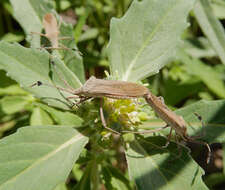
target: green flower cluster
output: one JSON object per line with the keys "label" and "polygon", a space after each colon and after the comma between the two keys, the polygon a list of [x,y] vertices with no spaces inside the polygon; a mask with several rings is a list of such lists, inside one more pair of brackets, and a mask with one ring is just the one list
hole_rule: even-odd
{"label": "green flower cluster", "polygon": [[149,118],[148,114],[142,111],[143,105],[143,103],[136,99],[115,99],[105,98],[104,104],[104,108],[107,113],[107,120],[109,124],[118,123],[116,124],[120,126],[120,128],[126,128],[128,129],[132,127],[132,126],[136,126],[141,123],[141,122],[149,119]]}

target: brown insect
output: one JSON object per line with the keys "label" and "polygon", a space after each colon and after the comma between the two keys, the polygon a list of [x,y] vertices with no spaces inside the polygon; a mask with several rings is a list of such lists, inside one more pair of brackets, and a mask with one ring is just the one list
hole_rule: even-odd
{"label": "brown insect", "polygon": [[[161,98],[157,97],[150,92],[149,89],[141,85],[135,83],[122,81],[112,80],[108,80],[98,79],[92,76],[86,82],[83,86],[77,89],[72,89],[72,86],[68,89],[57,87],[55,87],[59,89],[73,94],[74,95],[67,98],[80,98],[80,103],[88,99],[97,97],[100,98],[104,97],[116,99],[123,99],[144,98],[161,119],[165,121],[167,125],[164,127],[159,128],[155,130],[151,130],[139,132],[133,132],[136,133],[150,133],[154,132],[159,131],[168,127],[171,127],[167,143],[166,143],[165,147],[167,147],[170,141],[172,135],[172,131],[175,131],[176,135],[180,136],[183,140],[205,145],[207,147],[208,151],[207,164],[210,160],[211,154],[211,150],[209,146],[206,142],[197,141],[190,137],[187,133],[187,125],[182,116],[178,115],[167,107],[164,103]],[[112,132],[119,134],[121,134],[107,127],[104,117],[103,112],[102,105],[100,108],[100,114],[102,122],[104,127]],[[39,80],[36,84],[40,86],[42,84]],[[129,131],[121,131],[124,132],[131,132]]]}
{"label": "brown insect", "polygon": [[68,37],[59,37],[60,32],[60,28],[62,21],[61,16],[58,24],[56,19],[54,15],[52,13],[48,13],[44,15],[43,20],[43,25],[45,32],[45,34],[36,32],[31,32],[32,34],[36,34],[47,38],[50,42],[52,46],[50,47],[45,47],[45,49],[61,49],[70,50],[70,49],[66,47],[59,43],[59,40],[70,40],[74,38]]}

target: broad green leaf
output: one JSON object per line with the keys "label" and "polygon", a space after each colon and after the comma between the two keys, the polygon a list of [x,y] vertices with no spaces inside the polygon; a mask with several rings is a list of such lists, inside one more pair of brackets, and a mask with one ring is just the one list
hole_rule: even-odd
{"label": "broad green leaf", "polygon": [[219,97],[224,98],[225,98],[225,86],[222,78],[221,77],[220,72],[216,71],[216,70],[209,66],[208,66],[198,59],[193,58],[193,59],[184,54],[180,54],[180,57],[181,61],[185,63],[185,68],[190,75],[193,75],[201,79],[209,89]]}
{"label": "broad green leaf", "polygon": [[43,127],[28,127],[22,128],[16,133],[1,140],[0,143],[0,190],[48,190],[53,189],[57,185],[65,181],[70,172],[82,149],[88,141],[87,137],[72,128],[60,126],[45,126]]}
{"label": "broad green leaf", "polygon": [[40,47],[40,36],[38,35],[32,35],[31,37],[31,32],[36,32],[41,33],[42,31],[42,18],[44,14],[52,11],[53,9],[50,3],[49,4],[50,1],[29,0],[24,0],[20,1],[16,0],[9,0],[12,5],[15,19],[19,22],[26,34],[30,38],[27,40],[31,42],[31,46],[36,48]]}
{"label": "broad green leaf", "polygon": [[8,114],[12,114],[20,111],[24,109],[27,104],[29,104],[29,100],[28,97],[20,96],[7,96],[3,97],[0,101],[1,107],[4,113]]}
{"label": "broad green leaf", "polygon": [[53,123],[53,122],[50,116],[42,109],[38,107],[37,107],[33,109],[32,112],[30,120],[30,125],[37,125],[35,126],[40,125],[40,126],[43,125],[52,125]]}
{"label": "broad green leaf", "polygon": [[[204,190],[208,189],[202,180],[203,170],[199,167],[195,161],[191,159],[186,148],[180,146],[180,149],[177,148],[176,144],[171,143],[167,149],[161,147],[166,143],[166,139],[161,137],[148,137],[146,138],[139,138],[139,140],[131,143],[126,151],[126,157],[128,164],[128,169],[131,179],[135,180],[136,185],[138,190],[149,189],[172,190],[177,189],[188,190],[199,189]],[[181,151],[179,154],[179,149]]]}
{"label": "broad green leaf", "polygon": [[30,86],[38,81],[40,81],[45,84],[52,85],[58,85],[67,88],[62,80],[60,76],[62,76],[73,88],[77,88],[81,86],[80,80],[57,58],[52,58],[51,60],[54,61],[55,67],[50,63],[50,56],[46,51],[42,51],[35,49],[31,49],[25,48],[17,44],[11,44],[1,41],[0,44],[0,64],[12,79],[16,80],[24,89],[32,93],[37,97],[48,103],[53,106],[68,109],[69,107],[69,102],[64,98],[68,93],[61,92],[55,88],[44,85],[40,86],[32,87]]}
{"label": "broad green leaf", "polygon": [[194,13],[197,20],[202,30],[206,36],[209,40],[213,47],[217,53],[222,63],[225,64],[225,34],[224,29],[222,25],[217,19],[214,15],[212,10],[210,6],[209,0],[198,0],[194,8]]}
{"label": "broad green leaf", "polygon": [[83,120],[78,116],[70,112],[62,111],[57,110],[53,108],[43,104],[36,104],[39,106],[44,110],[49,113],[52,117],[58,124],[65,125],[70,125],[74,127],[81,127],[83,122]]}
{"label": "broad green leaf", "polygon": [[188,13],[192,8],[195,0],[145,0],[141,1],[134,0],[131,5],[125,16],[120,19],[113,18],[111,21],[110,30],[110,40],[108,48],[108,54],[110,62],[110,70],[112,75],[116,78],[126,81],[137,81],[158,72],[160,69],[172,59],[176,52],[176,48],[179,42],[180,37],[183,31],[188,25],[186,21]]}

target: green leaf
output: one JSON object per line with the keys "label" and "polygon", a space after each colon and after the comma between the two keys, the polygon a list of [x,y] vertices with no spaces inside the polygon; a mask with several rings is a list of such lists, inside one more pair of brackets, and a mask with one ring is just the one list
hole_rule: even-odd
{"label": "green leaf", "polygon": [[225,19],[225,1],[223,0],[214,0],[210,2],[211,4],[212,9],[215,16],[219,19]]}
{"label": "green leaf", "polygon": [[39,106],[50,114],[55,121],[59,124],[64,125],[72,125],[74,127],[81,127],[83,123],[83,120],[78,116],[70,112],[62,111],[57,110],[53,108],[43,104],[35,104]]}
{"label": "green leaf", "polygon": [[[126,157],[128,164],[128,169],[130,176],[135,182],[137,186],[137,189],[149,189],[172,190],[177,189],[188,190],[199,189],[204,190],[208,189],[205,185],[202,180],[203,171],[190,157],[186,148],[180,146],[180,150],[174,143],[170,143],[168,149],[162,148],[163,145],[165,145],[166,139],[161,137],[148,137],[146,138],[141,138],[137,141],[132,142],[129,147],[126,151]],[[179,149],[181,152],[179,153]]]}
{"label": "green leaf", "polygon": [[21,88],[20,89],[19,85],[15,84],[17,85],[11,85],[7,87],[3,88],[0,88],[0,94],[1,96],[6,95],[27,95],[28,93]]}
{"label": "green leaf", "polygon": [[32,112],[30,120],[30,125],[49,125],[53,124],[53,122],[51,118],[45,111],[38,107],[37,107],[33,109]]}
{"label": "green leaf", "polygon": [[72,26],[63,22],[61,22],[60,33],[60,37],[71,37],[71,39],[67,40],[60,40],[60,44],[58,45],[62,46],[62,45],[66,47],[71,49],[72,50],[68,50],[60,51],[63,60],[65,64],[70,70],[74,72],[81,82],[82,83],[86,82],[85,81],[85,76],[84,72],[83,59],[77,47],[74,39],[73,38],[73,30]]}
{"label": "green leaf", "polygon": [[86,31],[80,36],[79,41],[80,42],[93,39],[97,38],[98,34],[99,36],[99,32],[98,28],[89,28],[91,29],[87,29],[87,31]]}
{"label": "green leaf", "polygon": [[[178,103],[179,103],[186,98],[196,94],[198,92],[202,90],[204,85],[202,84],[200,80],[189,80],[182,82],[177,81],[179,80],[166,79],[164,83],[164,91],[163,96],[166,103],[170,105],[175,105]],[[176,92],[176,94],[173,93]]]}
{"label": "green leaf", "polygon": [[44,190],[48,190],[53,189],[57,185],[65,181],[70,172],[82,149],[88,141],[88,138],[72,128],[60,126],[61,127],[48,126],[43,127],[28,127],[22,128],[16,133],[1,140],[0,143],[0,190],[23,190],[27,189]]}
{"label": "green leaf", "polygon": [[10,121],[8,121],[1,124],[0,125],[0,137],[2,137],[3,133],[10,130],[16,125],[16,121],[14,120]]}
{"label": "green leaf", "polygon": [[75,27],[74,32],[74,36],[77,43],[79,41],[79,37],[81,36],[83,28],[85,24],[87,19],[90,12],[89,8],[86,8],[82,15],[79,16],[79,19]]}
{"label": "green leaf", "polygon": [[220,186],[220,184],[223,184],[225,180],[225,176],[224,173],[216,172],[214,172],[210,174],[205,177],[204,179],[207,185],[210,189],[214,189],[215,186]]}
{"label": "green leaf", "polygon": [[224,98],[225,98],[225,86],[223,80],[222,80],[220,72],[216,71],[216,70],[209,66],[208,66],[198,59],[192,59],[186,55],[184,54],[180,54],[181,56],[180,55],[181,60],[185,63],[185,69],[190,73],[188,74],[193,75],[201,79],[209,89],[219,97]]}
{"label": "green leaf", "polygon": [[[81,83],[79,79],[57,58],[53,58],[51,59],[56,66],[54,67],[50,62],[50,55],[46,51],[42,51],[35,49],[31,49],[25,48],[17,44],[11,44],[1,41],[0,44],[0,64],[12,79],[16,80],[24,89],[32,93],[37,97],[42,99],[44,101],[53,106],[62,108],[67,109],[70,107],[68,101],[64,98],[69,94],[64,92],[60,91],[55,88],[44,85],[40,86],[32,87],[30,86],[40,80],[43,84],[57,85],[67,88],[58,73],[69,83],[71,87],[76,88],[80,87]],[[58,72],[54,69],[55,68],[59,71]]]}
{"label": "green leaf", "polygon": [[216,53],[207,39],[203,37],[198,37],[200,38],[193,38],[187,39],[185,40],[182,48],[184,48],[186,53],[193,57],[198,58],[208,57],[212,57],[216,56]]}
{"label": "green leaf", "polygon": [[155,73],[172,59],[176,52],[176,46],[178,45],[180,37],[183,31],[187,26],[186,18],[189,12],[192,8],[195,0],[147,0],[141,1],[134,0],[124,17],[120,19],[112,19],[110,27],[110,40],[108,48],[108,54],[110,62],[110,70],[112,75],[116,78],[126,81],[137,81]]}
{"label": "green leaf", "polygon": [[93,164],[93,162],[89,162],[85,169],[84,173],[81,179],[77,185],[75,186],[74,190],[91,190],[91,176]]}
{"label": "green leaf", "polygon": [[106,166],[102,168],[102,174],[105,182],[104,183],[106,187],[106,189],[111,189],[126,190],[131,189],[130,184],[130,183],[126,177],[120,171],[120,170],[111,166]]}
{"label": "green leaf", "polygon": [[54,190],[68,190],[66,185],[67,184],[63,183],[58,185],[57,186]]}
{"label": "green leaf", "polygon": [[42,29],[42,19],[43,15],[47,13],[52,11],[53,9],[49,1],[29,0],[18,1],[16,0],[9,0],[13,7],[15,19],[19,22],[26,34],[27,36],[28,34],[31,38],[27,40],[31,42],[31,46],[36,48],[40,47],[40,36],[38,35],[32,35],[31,37],[31,32],[36,32],[41,33]]}
{"label": "green leaf", "polygon": [[194,8],[194,13],[197,20],[202,30],[206,36],[209,40],[213,47],[217,53],[222,63],[225,64],[225,35],[223,26],[221,24],[214,15],[212,10],[210,6],[210,4],[208,0],[198,0]]}
{"label": "green leaf", "polygon": [[[81,164],[78,164],[76,163],[73,168],[72,171],[73,177],[74,177],[76,181],[80,181],[80,179],[81,179],[83,175],[83,171],[80,165]],[[81,154],[82,156],[82,153]]]}
{"label": "green leaf", "polygon": [[7,114],[12,114],[20,111],[24,109],[25,107],[29,102],[28,98],[27,97],[19,96],[7,96],[3,97],[0,101],[1,107],[4,113],[5,112]]}
{"label": "green leaf", "polygon": [[[0,87],[2,88],[7,87],[11,85],[15,84],[15,81],[11,79],[7,76],[6,72],[2,70],[0,70],[0,82],[1,80]],[[2,67],[1,69],[3,69]]]}
{"label": "green leaf", "polygon": [[17,33],[9,33],[5,34],[2,38],[1,36],[1,40],[3,40],[9,42],[20,42],[24,40],[24,35],[20,33],[16,34]]}

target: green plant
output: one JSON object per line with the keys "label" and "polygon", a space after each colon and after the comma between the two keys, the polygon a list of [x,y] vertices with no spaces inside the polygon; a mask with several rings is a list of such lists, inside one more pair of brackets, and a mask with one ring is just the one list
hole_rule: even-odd
{"label": "green plant", "polygon": [[[14,10],[14,15],[26,34],[28,42],[32,48],[26,48],[16,43],[12,44],[4,41],[0,41],[0,69],[4,69],[6,73],[30,94],[22,90],[12,81],[3,75],[4,82],[10,84],[8,88],[0,89],[0,94],[5,95],[1,100],[0,114],[5,125],[0,128],[2,136],[8,130],[27,125],[35,125],[19,129],[16,133],[2,139],[0,143],[0,190],[5,189],[36,189],[99,189],[101,183],[108,189],[131,189],[135,187],[129,180],[118,168],[124,168],[121,147],[123,147],[125,153],[130,179],[134,181],[138,189],[208,189],[201,178],[204,173],[201,167],[193,160],[185,146],[177,147],[176,143],[171,142],[168,148],[162,148],[166,141],[164,136],[170,132],[166,130],[156,134],[141,135],[125,134],[120,139],[116,138],[109,132],[103,129],[99,117],[99,100],[84,103],[80,108],[71,109],[72,103],[65,98],[68,94],[48,86],[30,87],[37,81],[54,85],[65,86],[60,75],[75,89],[81,86],[85,81],[83,58],[78,51],[75,42],[82,39],[81,29],[88,17],[91,8],[86,8],[87,12],[82,15],[74,31],[71,26],[63,22],[60,29],[60,36],[76,36],[75,41],[63,41],[63,45],[72,49],[68,51],[62,50],[49,52],[43,49],[38,50],[43,44],[39,35],[32,36],[31,32],[42,32],[42,18],[47,13],[52,12],[59,18],[49,1],[21,1],[11,0],[10,2]],[[202,63],[198,58],[201,56],[218,54],[223,61],[223,42],[213,44],[215,51],[194,50],[186,38],[182,44],[180,38],[187,25],[187,16],[194,6],[195,0],[146,0],[139,2],[135,0],[131,5],[125,16],[119,19],[112,19],[110,27],[110,40],[107,50],[110,68],[110,78],[121,80],[137,82],[151,75],[158,73],[160,69],[168,63],[176,60],[175,66],[168,66],[162,74],[167,84],[162,91],[165,95],[165,100],[173,105],[191,94],[187,89],[197,85],[197,93],[204,93],[208,97],[215,95],[221,98],[225,98],[225,89],[220,69],[214,69]],[[165,125],[161,120],[153,120],[154,114],[149,106],[138,105],[130,100],[105,100],[104,108],[108,126],[116,130],[126,126],[129,130],[136,128],[152,129]],[[191,123],[193,127],[188,128],[188,134],[193,135],[201,132],[201,125],[193,113],[197,112],[206,122],[204,140],[210,143],[217,142],[224,143],[224,100],[209,101],[203,100],[175,111],[184,117],[186,121]],[[209,39],[215,42],[214,37],[224,39],[224,34],[218,29],[217,22],[213,36],[209,34]],[[72,182],[66,187],[65,182],[69,174],[77,181],[76,187]],[[103,29],[98,31],[101,37],[97,41],[105,44],[105,33]],[[198,17],[200,9],[194,8],[194,12],[198,20],[204,20],[202,16]],[[94,46],[88,47],[94,55],[99,55],[99,51],[95,50]],[[205,18],[212,26],[214,17],[211,15]],[[209,6],[203,1],[198,1],[197,6]],[[56,7],[61,10],[60,1],[56,1]],[[97,14],[100,18],[104,18],[100,10]],[[101,1],[96,1],[96,7],[101,5]],[[198,40],[207,45],[208,40]],[[206,85],[211,93],[204,91]],[[156,82],[157,78],[153,82],[153,90]],[[106,55],[102,53],[103,61]],[[85,68],[92,68],[89,64]],[[50,62],[54,62],[55,68]],[[180,87],[177,81],[181,81]],[[17,121],[18,117],[22,122]],[[187,92],[183,93],[185,88]],[[115,169],[112,165],[116,165]]]}

